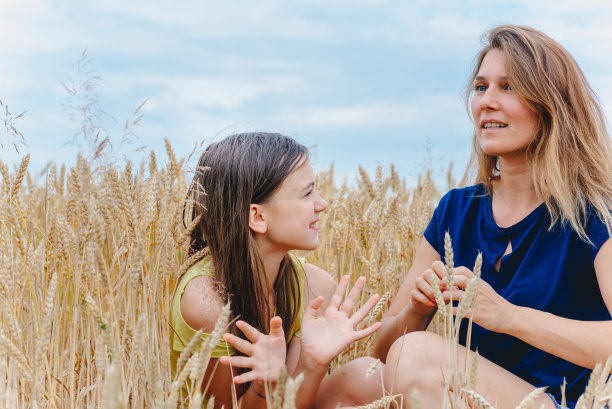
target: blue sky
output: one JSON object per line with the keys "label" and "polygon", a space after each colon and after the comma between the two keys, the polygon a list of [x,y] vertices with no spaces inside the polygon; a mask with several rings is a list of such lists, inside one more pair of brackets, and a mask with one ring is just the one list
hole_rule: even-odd
{"label": "blue sky", "polygon": [[[355,175],[359,164],[372,172],[378,164],[388,167],[392,162],[409,181],[429,167],[441,178],[451,160],[459,177],[469,158],[471,127],[461,95],[483,32],[500,23],[526,24],[540,29],[562,43],[575,56],[611,116],[612,91],[612,2],[599,0],[567,1],[449,1],[321,0],[301,1],[188,1],[166,2],[132,0],[81,1],[1,0],[3,13],[0,17],[0,98],[14,114],[27,111],[16,123],[28,143],[20,152],[31,152],[31,170],[40,169],[50,160],[72,164],[80,147],[65,145],[81,127],[69,118],[61,104],[66,102],[65,82],[85,48],[91,61],[90,66],[101,79],[96,90],[102,108],[116,119],[101,122],[118,146],[124,122],[145,98],[142,123],[134,130],[139,137],[136,145],[150,148],[163,158],[163,138],[169,138],[177,154],[186,156],[199,141],[211,141],[237,131],[275,131],[287,134],[312,147],[314,167],[324,170],[333,160],[338,178]],[[126,144],[116,154],[139,161],[143,154]],[[19,157],[4,146],[1,158],[12,163]]]}

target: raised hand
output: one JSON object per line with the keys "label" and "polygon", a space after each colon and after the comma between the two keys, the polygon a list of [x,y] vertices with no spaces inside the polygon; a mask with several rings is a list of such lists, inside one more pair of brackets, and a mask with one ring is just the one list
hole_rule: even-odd
{"label": "raised hand", "polygon": [[319,312],[324,300],[322,296],[311,300],[303,316],[301,327],[301,354],[300,359],[307,365],[313,365],[319,368],[326,368],[332,360],[349,345],[354,342],[370,335],[380,328],[381,324],[377,323],[362,330],[355,330],[356,326],[363,320],[378,301],[380,297],[376,295],[372,296],[366,303],[353,314],[353,310],[357,302],[360,293],[365,283],[365,277],[360,277],[345,300],[344,296],[349,280],[349,276],[344,276],[338,285],[335,292],[331,298],[328,307],[323,311]]}
{"label": "raised hand", "polygon": [[285,363],[286,355],[286,342],[282,325],[282,321],[280,317],[276,316],[270,320],[270,332],[267,336],[245,322],[240,320],[236,322],[237,327],[243,332],[250,341],[245,340],[229,333],[224,334],[224,339],[239,351],[247,355],[245,356],[225,356],[220,358],[220,362],[225,365],[229,365],[242,368],[249,368],[252,370],[234,377],[234,382],[240,384],[253,381],[268,382],[277,382],[280,369]]}

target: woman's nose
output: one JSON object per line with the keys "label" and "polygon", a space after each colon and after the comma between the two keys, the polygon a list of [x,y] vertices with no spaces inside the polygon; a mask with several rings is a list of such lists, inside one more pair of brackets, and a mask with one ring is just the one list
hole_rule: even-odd
{"label": "woman's nose", "polygon": [[480,102],[480,110],[499,109],[499,104],[498,97],[493,87],[489,87],[481,97]]}

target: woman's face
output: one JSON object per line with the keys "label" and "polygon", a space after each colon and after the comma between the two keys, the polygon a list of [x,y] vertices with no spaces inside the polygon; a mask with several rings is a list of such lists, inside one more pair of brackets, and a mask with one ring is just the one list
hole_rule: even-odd
{"label": "woman's face", "polygon": [[327,208],[327,204],[316,191],[313,169],[308,161],[303,161],[283,182],[280,186],[265,203],[260,205],[267,229],[264,234],[258,235],[261,250],[288,251],[295,249],[306,250],[314,250],[318,245],[318,226],[319,214]]}
{"label": "woman's face", "polygon": [[473,85],[474,89],[471,103],[471,107],[477,139],[481,148],[486,154],[503,158],[524,154],[526,148],[533,139],[537,130],[537,118],[533,111],[516,95],[507,80],[504,65],[505,59],[501,50],[494,48],[485,55]]}

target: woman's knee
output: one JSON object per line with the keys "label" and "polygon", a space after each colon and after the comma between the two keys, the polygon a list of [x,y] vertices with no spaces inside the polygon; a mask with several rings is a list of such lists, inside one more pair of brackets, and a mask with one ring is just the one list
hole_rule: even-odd
{"label": "woman's knee", "polygon": [[385,386],[391,390],[402,392],[409,388],[435,384],[442,380],[443,367],[446,355],[445,343],[443,338],[436,334],[423,331],[418,331],[404,335],[394,342],[388,353],[384,374]]}

